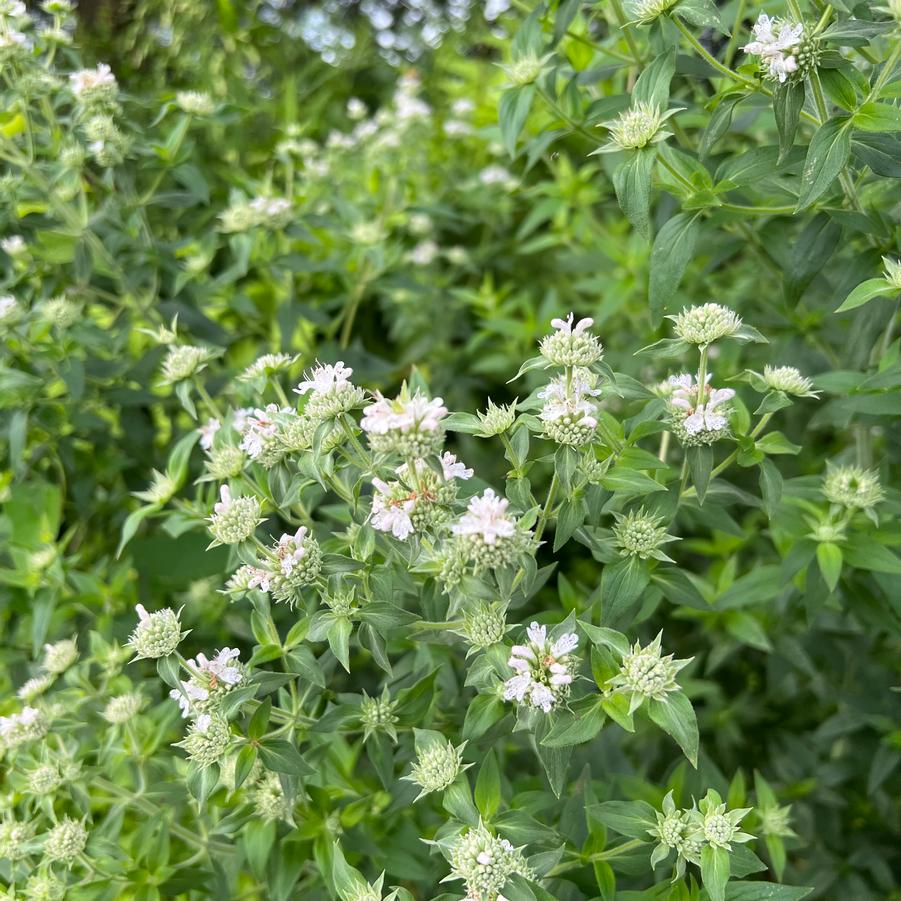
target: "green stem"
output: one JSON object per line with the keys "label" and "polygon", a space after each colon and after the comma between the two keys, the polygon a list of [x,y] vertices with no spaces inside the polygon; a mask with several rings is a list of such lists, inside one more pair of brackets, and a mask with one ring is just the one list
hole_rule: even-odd
{"label": "green stem", "polygon": [[693,185],[666,160],[663,155],[658,153],[657,159],[666,170],[683,186],[689,191],[694,193],[695,189]]}
{"label": "green stem", "polygon": [[559,481],[556,471],[551,480],[546,499],[545,504],[539,517],[535,532],[535,544],[539,542],[551,513],[552,508],[555,501],[559,486]]}
{"label": "green stem", "polygon": [[209,409],[218,420],[223,421],[224,417],[220,409],[214,400],[210,396],[201,380],[198,378],[195,382],[195,386],[200,396]]}
{"label": "green stem", "polygon": [[744,16],[746,0],[739,0],[736,11],[732,33],[724,54],[724,64],[730,68],[736,50],[738,37]]}
{"label": "green stem", "polygon": [[636,65],[641,66],[643,63],[643,57],[633,35],[622,5],[621,0],[612,0],[611,4],[632,56]]}

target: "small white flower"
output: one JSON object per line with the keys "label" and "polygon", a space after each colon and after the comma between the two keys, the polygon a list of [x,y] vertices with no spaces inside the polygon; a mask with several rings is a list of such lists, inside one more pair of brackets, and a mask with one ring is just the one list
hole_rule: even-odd
{"label": "small white flower", "polygon": [[804,27],[802,23],[795,24],[772,18],[763,12],[753,27],[754,40],[742,48],[746,53],[760,57],[761,63],[767,67],[769,78],[784,83],[789,75],[798,70],[798,63],[794,54],[802,42]]}
{"label": "small white flower", "polygon": [[392,498],[392,488],[381,479],[376,478],[372,480],[376,491],[373,497],[370,519],[373,528],[380,531],[389,532],[396,538],[400,540],[405,540],[413,533],[414,529],[410,514],[415,506],[415,498],[409,498],[399,501]]}
{"label": "small white flower", "polygon": [[217,418],[209,418],[205,424],[198,429],[200,436],[200,445],[203,450],[211,450],[215,435],[219,431],[221,424]]}
{"label": "small white flower", "polygon": [[8,255],[12,257],[24,254],[27,250],[27,245],[23,237],[19,235],[14,235],[0,240],[0,248]]}
{"label": "small white flower", "polygon": [[515,523],[506,513],[509,503],[507,499],[498,497],[491,488],[484,490],[483,495],[471,498],[466,512],[452,528],[453,533],[457,535],[480,535],[485,544],[492,545],[496,543],[498,538],[511,537],[516,531]]}
{"label": "small white flower", "polygon": [[21,313],[21,308],[16,298],[11,295],[0,296],[0,323],[13,322],[18,319]]}
{"label": "small white flower", "polygon": [[114,97],[118,89],[116,78],[112,73],[109,65],[101,63],[94,69],[86,69],[70,74],[69,79],[71,90],[79,100],[87,101]]}
{"label": "small white flower", "polygon": [[440,460],[445,480],[450,480],[455,478],[463,480],[469,480],[473,475],[475,471],[471,468],[467,468],[463,462],[457,460],[456,456],[449,452],[444,452]]}
{"label": "small white flower", "polygon": [[334,364],[321,364],[304,374],[305,377],[294,390],[297,394],[304,395],[310,391],[317,393],[326,393],[332,390],[341,390],[350,385],[349,379],[353,372],[351,368],[344,365],[343,361],[339,361]]}

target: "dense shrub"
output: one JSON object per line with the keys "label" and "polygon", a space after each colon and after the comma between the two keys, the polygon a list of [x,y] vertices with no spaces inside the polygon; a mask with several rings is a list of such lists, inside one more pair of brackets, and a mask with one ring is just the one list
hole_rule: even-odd
{"label": "dense shrub", "polygon": [[[899,529],[899,227],[901,37],[897,3],[754,7],[698,0],[529,4],[488,23],[434,5],[415,42],[416,17],[381,26],[376,3],[347,25],[358,43],[336,56],[291,38],[306,12],[293,4],[146,4],[129,26],[75,25],[68,2],[50,0],[38,12],[0,0],[2,256],[0,426],[7,468],[0,472],[0,614],[4,628],[0,877],[9,898],[225,898],[712,899],[881,898],[898,897]],[[431,25],[455,21],[440,47]],[[143,41],[149,22],[166,40]]]}

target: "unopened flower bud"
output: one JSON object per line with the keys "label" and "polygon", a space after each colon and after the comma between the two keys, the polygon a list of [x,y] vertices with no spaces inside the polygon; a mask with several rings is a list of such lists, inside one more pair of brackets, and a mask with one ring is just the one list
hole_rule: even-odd
{"label": "unopened flower bud", "polygon": [[139,616],[139,621],[129,640],[129,644],[138,659],[144,658],[153,659],[167,656],[175,651],[183,635],[178,614],[170,608],[164,608],[150,614],[142,604],[138,604],[135,608]]}

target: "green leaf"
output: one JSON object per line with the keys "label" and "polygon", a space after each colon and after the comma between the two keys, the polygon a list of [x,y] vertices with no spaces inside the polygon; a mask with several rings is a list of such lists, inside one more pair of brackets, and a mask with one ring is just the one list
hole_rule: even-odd
{"label": "green leaf", "polygon": [[675,692],[667,695],[666,701],[648,699],[647,708],[650,718],[673,738],[682,749],[692,766],[697,767],[699,739],[696,715],[688,698],[681,692]]}
{"label": "green leaf", "polygon": [[219,767],[215,764],[205,767],[201,767],[192,762],[188,766],[186,780],[188,788],[193,796],[202,806],[219,783]]}
{"label": "green leaf", "polygon": [[259,752],[263,764],[269,769],[276,772],[294,776],[303,776],[312,774],[313,770],[302,758],[297,748],[293,743],[283,740],[270,740],[260,745]]}
{"label": "green leaf", "polygon": [[172,688],[181,690],[181,673],[180,666],[177,655],[171,654],[157,659],[157,671],[161,679]]}
{"label": "green leaf", "polygon": [[602,620],[606,625],[628,618],[630,613],[637,604],[641,593],[647,585],[650,577],[647,563],[634,556],[629,556],[611,565],[605,566],[601,579]]}
{"label": "green leaf", "polygon": [[661,54],[643,69],[636,81],[632,91],[632,103],[647,103],[665,110],[669,99],[670,85],[675,69],[676,52],[673,48]]}
{"label": "green leaf", "polygon": [[160,505],[152,504],[140,508],[130,513],[123,524],[119,543],[116,553],[116,558],[120,557],[124,548],[134,536],[141,523],[145,519],[160,511]]}
{"label": "green leaf", "polygon": [[725,901],[725,890],[730,874],[730,858],[729,851],[724,848],[715,847],[710,845],[704,845],[701,854],[701,873],[704,886],[712,901]]}
{"label": "green leaf", "polygon": [[508,89],[501,96],[499,104],[499,123],[503,145],[511,157],[515,157],[517,141],[530,110],[537,87],[533,83]]}
{"label": "green leaf", "polygon": [[669,303],[674,296],[688,263],[693,256],[700,229],[699,213],[679,213],[667,221],[656,236],[651,255],[649,289],[649,301],[652,320],[658,324],[669,307]]}
{"label": "green leaf", "polygon": [[856,89],[853,81],[839,69],[821,69],[819,75],[823,87],[830,98],[839,106],[850,112],[856,110],[858,105],[858,99]]}
{"label": "green leaf", "polygon": [[760,470],[759,482],[765,510],[771,519],[781,499],[783,487],[783,480],[780,471],[773,462],[764,458],[759,464]]}
{"label": "green leaf", "polygon": [[551,748],[572,746],[592,740],[600,731],[605,721],[606,716],[600,704],[593,698],[591,704],[583,713],[576,710],[568,710],[560,713],[549,732],[542,740],[543,745]]}
{"label": "green leaf", "polygon": [[829,120],[818,129],[810,143],[802,174],[801,188],[797,208],[797,212],[807,208],[823,195],[846,165],[850,155],[850,139],[851,131],[848,118],[834,118]]}
{"label": "green leaf", "polygon": [[250,774],[257,759],[258,753],[257,748],[248,744],[241,748],[237,755],[235,764],[234,783],[235,790],[239,789]]}
{"label": "green leaf", "polygon": [[715,144],[729,132],[735,108],[740,101],[744,99],[744,95],[726,97],[716,106],[702,134],[698,150],[699,157],[703,159],[707,157]]}
{"label": "green leaf", "polygon": [[627,637],[623,633],[608,628],[600,627],[578,620],[577,624],[593,644],[599,647],[613,649],[622,658],[630,652],[630,645]]}
{"label": "green leaf", "polygon": [[673,13],[696,27],[704,29],[712,28],[722,33],[727,33],[724,29],[716,6],[713,0],[681,0],[673,10]]}
{"label": "green leaf", "polygon": [[612,179],[617,199],[623,212],[638,232],[646,238],[650,238],[650,201],[653,169],[657,151],[652,145],[630,153],[626,158],[614,171]]}
{"label": "green leaf", "polygon": [[696,447],[691,447],[686,450],[686,457],[694,486],[697,494],[698,503],[702,505],[709,485],[713,464],[713,448],[708,445]]}
{"label": "green leaf", "polygon": [[648,831],[657,825],[656,809],[646,802],[640,801],[609,801],[598,804],[591,805],[588,809],[589,816],[598,820],[606,826],[619,834],[635,839],[639,839],[650,842],[651,838]]}
{"label": "green leaf", "polygon": [[474,795],[476,805],[479,811],[486,820],[494,816],[500,806],[501,794],[501,788],[500,773],[496,753],[490,748],[483,758],[476,781]]}
{"label": "green leaf", "polygon": [[349,641],[352,630],[352,624],[349,618],[339,615],[329,627],[327,634],[327,639],[332,652],[341,664],[345,671],[350,672],[349,659]]}
{"label": "green leaf", "polygon": [[782,885],[774,883],[751,881],[747,882],[733,882],[728,885],[725,895],[727,901],[800,901],[812,892],[813,888]]}
{"label": "green leaf", "polygon": [[252,740],[258,740],[264,736],[268,726],[272,705],[271,697],[267,697],[261,703],[250,719],[247,729],[247,736]]}
{"label": "green leaf", "polygon": [[890,296],[899,292],[883,278],[871,278],[857,285],[836,310],[837,313],[849,311],[861,306],[878,297]]}
{"label": "green leaf", "polygon": [[901,108],[885,103],[869,101],[862,104],[852,117],[853,126],[864,131],[880,133],[901,131]]}
{"label": "green leaf", "polygon": [[820,571],[830,591],[834,591],[840,577],[843,564],[843,556],[841,548],[832,542],[820,542],[817,546],[816,555]]}

